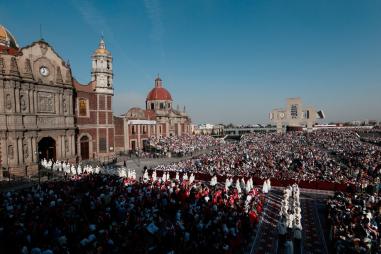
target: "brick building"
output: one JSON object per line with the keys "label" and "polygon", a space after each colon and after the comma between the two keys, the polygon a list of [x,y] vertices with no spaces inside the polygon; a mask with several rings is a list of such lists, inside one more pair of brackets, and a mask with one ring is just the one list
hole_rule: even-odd
{"label": "brick building", "polygon": [[76,124],[78,129],[77,138],[77,153],[80,159],[83,160],[106,157],[111,157],[115,154],[114,147],[114,123],[112,107],[113,85],[112,57],[110,52],[106,49],[104,40],[102,38],[97,49],[92,56],[92,63],[91,82],[84,86],[73,79],[73,86],[76,92],[75,101],[75,110]]}
{"label": "brick building", "polygon": [[131,108],[128,112],[123,115],[124,119],[124,140],[125,150],[141,150],[148,144],[147,142],[150,137],[159,137],[180,136],[186,134],[191,134],[191,120],[185,111],[185,106],[182,112],[178,108],[173,110],[173,100],[171,95],[168,90],[163,87],[160,77],[155,78],[155,84],[148,94],[146,100],[146,109],[136,108]]}

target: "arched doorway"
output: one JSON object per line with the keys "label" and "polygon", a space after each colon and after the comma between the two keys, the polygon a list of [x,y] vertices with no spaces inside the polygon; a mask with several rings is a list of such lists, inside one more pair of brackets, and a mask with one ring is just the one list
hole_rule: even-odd
{"label": "arched doorway", "polygon": [[80,147],[81,159],[84,160],[88,160],[89,158],[89,138],[86,136],[84,136],[80,138]]}
{"label": "arched doorway", "polygon": [[56,143],[54,139],[50,137],[45,137],[41,139],[38,144],[39,158],[40,160],[44,159],[49,160],[56,160]]}

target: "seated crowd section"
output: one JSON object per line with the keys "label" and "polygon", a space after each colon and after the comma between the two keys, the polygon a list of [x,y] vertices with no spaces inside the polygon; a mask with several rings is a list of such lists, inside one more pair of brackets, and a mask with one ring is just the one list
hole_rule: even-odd
{"label": "seated crowd section", "polygon": [[184,135],[180,136],[174,136],[158,138],[154,137],[150,138],[149,141],[150,146],[157,151],[162,154],[166,154],[170,153],[173,156],[177,156],[179,157],[184,156],[191,155],[195,152],[217,146],[222,143],[225,143],[221,139],[217,139],[210,136],[202,135]]}
{"label": "seated crowd section", "polygon": [[28,190],[4,193],[0,195],[0,234],[2,253],[171,253],[241,253],[248,242],[253,228],[258,222],[262,209],[264,197],[256,187],[239,193],[233,185],[229,190],[219,185],[211,186],[204,182],[183,180],[157,178],[137,181],[132,178],[124,178],[114,175],[90,173],[84,172],[64,181],[48,182]]}
{"label": "seated crowd section", "polygon": [[380,175],[381,161],[381,147],[362,142],[354,130],[322,130],[309,133],[292,132],[287,134],[269,133],[255,133],[244,135],[238,143],[228,142],[214,147],[209,153],[198,155],[186,160],[167,165],[159,165],[153,170],[189,172],[222,176],[250,176],[262,179],[273,179],[301,181],[325,181],[334,183],[355,184],[360,182],[365,185],[374,184]]}
{"label": "seated crowd section", "polygon": [[328,218],[330,225],[330,232],[329,236],[332,243],[332,250],[336,253],[344,254],[345,253],[380,253],[381,249],[380,235],[379,231],[381,224],[381,200],[379,195],[374,188],[368,188],[366,192],[348,193],[343,193],[339,192],[327,201],[328,211]]}

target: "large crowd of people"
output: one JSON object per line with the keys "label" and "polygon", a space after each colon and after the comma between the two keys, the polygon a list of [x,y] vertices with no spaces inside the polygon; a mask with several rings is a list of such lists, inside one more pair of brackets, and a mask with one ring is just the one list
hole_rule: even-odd
{"label": "large crowd of people", "polygon": [[0,194],[0,243],[1,253],[31,253],[35,254],[66,253],[240,253],[247,244],[253,228],[258,221],[264,201],[259,189],[253,188],[240,192],[233,185],[227,189],[218,184],[211,186],[207,183],[194,180],[191,185],[187,179],[158,178],[154,182],[152,178],[136,180],[107,174],[83,173],[64,181],[48,182],[30,189]]}
{"label": "large crowd of people", "polygon": [[318,181],[325,181],[339,183],[354,184],[358,182],[365,184],[374,184],[380,174],[381,164],[381,147],[362,142],[354,130],[322,130],[311,133],[305,133],[293,132],[285,134],[271,133],[253,133],[244,135],[238,143],[226,143],[216,147],[209,152],[183,161],[167,165],[159,165],[154,169],[158,170],[203,173],[212,175],[241,176],[253,176],[265,179],[272,178],[289,180]]}
{"label": "large crowd of people", "polygon": [[174,136],[158,138],[154,137],[149,139],[150,146],[156,150],[161,152],[163,154],[169,154],[169,153],[173,156],[181,156],[192,155],[194,152],[207,149],[208,148],[217,146],[222,143],[224,143],[224,141],[220,139],[217,139],[207,135],[184,135],[180,136]]}
{"label": "large crowd of people", "polygon": [[[73,165],[63,162],[41,161],[42,167],[53,171],[64,172],[65,180],[48,182],[31,189],[0,194],[0,246],[6,251],[0,253],[124,253],[240,253],[247,244],[253,228],[258,222],[264,202],[264,195],[272,189],[270,179],[302,181],[325,181],[335,183],[351,184],[356,187],[350,193],[338,193],[328,200],[328,220],[331,227],[332,250],[337,253],[379,253],[381,244],[379,233],[381,214],[380,184],[381,168],[381,147],[362,140],[355,130],[319,130],[312,133],[292,132],[284,134],[272,133],[252,133],[244,135],[238,142],[226,142],[206,136],[188,136],[152,139],[150,144],[162,152],[183,155],[191,155],[197,151],[208,149],[207,152],[192,156],[179,162],[154,167],[150,176],[147,170],[140,179],[135,172],[124,167],[99,167]],[[288,249],[300,249],[300,241],[302,232],[299,188],[295,185],[285,190],[278,227],[279,240]],[[254,187],[253,177],[264,180],[262,191]],[[197,174],[210,175],[210,181],[195,180]],[[224,182],[217,182],[217,176],[224,176]]]}
{"label": "large crowd of people", "polygon": [[330,228],[330,239],[332,242],[332,251],[339,254],[352,253],[368,254],[369,253],[381,253],[381,247],[380,229],[381,225],[381,199],[378,191],[368,188],[367,191],[354,193],[336,193],[335,196],[328,200],[328,217]]}

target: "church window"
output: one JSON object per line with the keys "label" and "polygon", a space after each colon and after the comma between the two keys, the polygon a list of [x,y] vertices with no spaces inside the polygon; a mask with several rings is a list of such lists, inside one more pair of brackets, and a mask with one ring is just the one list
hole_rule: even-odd
{"label": "church window", "polygon": [[107,152],[107,149],[106,138],[100,138],[99,141],[99,148],[100,152]]}
{"label": "church window", "polygon": [[107,85],[110,86],[110,77],[107,77]]}
{"label": "church window", "polygon": [[151,103],[151,110],[154,110],[154,103]]}
{"label": "church window", "polygon": [[143,127],[143,134],[146,134],[147,132],[147,128],[146,130],[147,126],[143,125],[145,126],[141,126]]}
{"label": "church window", "polygon": [[109,71],[110,67],[110,63],[111,62],[107,61],[107,68]]}
{"label": "church window", "polygon": [[87,116],[87,100],[85,99],[79,99],[79,116]]}
{"label": "church window", "polygon": [[298,113],[297,106],[296,104],[293,104],[292,103],[290,112],[292,119],[296,119],[298,117]]}
{"label": "church window", "polygon": [[136,133],[135,126],[134,124],[131,129],[133,135],[134,134]]}
{"label": "church window", "polygon": [[163,109],[164,108],[164,104],[162,103],[160,103],[160,109]]}

